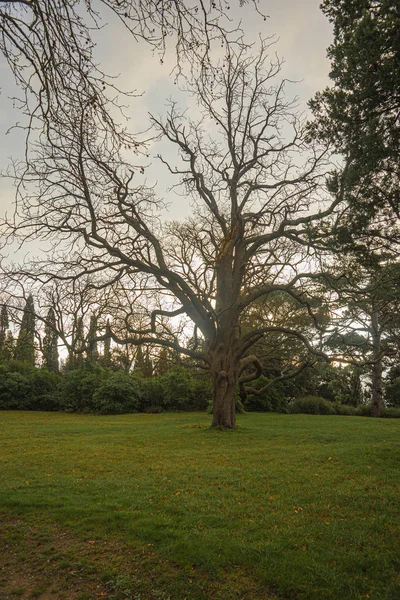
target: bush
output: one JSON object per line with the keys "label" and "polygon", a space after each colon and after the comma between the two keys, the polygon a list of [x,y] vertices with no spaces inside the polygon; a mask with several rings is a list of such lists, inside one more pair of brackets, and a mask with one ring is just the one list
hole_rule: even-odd
{"label": "bush", "polygon": [[195,379],[189,370],[183,367],[177,366],[167,373],[160,377],[163,395],[162,403],[165,410],[206,410],[211,394],[210,384],[207,380],[201,379]]}
{"label": "bush", "polygon": [[174,367],[173,369],[161,377],[163,393],[163,404],[165,409],[174,410],[186,410],[192,406],[192,397],[194,393],[194,383],[191,374],[183,367]]}
{"label": "bush", "polygon": [[400,407],[388,407],[383,410],[383,412],[382,416],[386,418],[400,418]]}
{"label": "bush", "polygon": [[93,410],[101,414],[116,414],[132,412],[137,412],[140,405],[141,394],[140,393],[140,386],[136,378],[124,372],[115,372],[105,380],[102,381],[100,386],[93,392]]}
{"label": "bush", "polygon": [[67,412],[94,412],[93,396],[97,389],[101,386],[102,382],[110,376],[110,372],[95,365],[86,364],[85,366],[79,369],[69,371],[64,375],[62,379],[60,399],[61,409]]}
{"label": "bush", "polygon": [[357,407],[356,412],[357,416],[372,417],[372,408],[370,404],[362,404]]}
{"label": "bush", "polygon": [[290,406],[290,412],[296,414],[300,413],[304,414],[327,415],[331,415],[335,414],[334,405],[330,402],[321,397],[313,396],[306,396],[304,397],[295,399],[293,403]]}
{"label": "bush", "polygon": [[39,369],[27,363],[13,360],[0,366],[0,409],[23,410],[57,410],[59,407],[59,392],[60,376],[45,369]]}
{"label": "bush", "polygon": [[29,410],[33,403],[33,396],[32,383],[29,377],[23,375],[17,372],[7,372],[2,369],[0,376],[0,409],[7,410]]}
{"label": "bush", "polygon": [[164,395],[162,386],[161,377],[145,378],[139,376],[135,376],[140,388],[141,400],[138,410],[140,410],[149,413],[163,412]]}
{"label": "bush", "polygon": [[210,378],[206,378],[202,377],[196,378],[194,376],[193,381],[194,385],[193,389],[191,410],[202,411],[207,410],[208,405],[211,400],[212,402],[212,393],[211,382]]}
{"label": "bush", "polygon": [[400,407],[400,377],[396,377],[385,386],[385,394],[386,400],[389,406],[396,407]]}
{"label": "bush", "polygon": [[[284,413],[288,412],[287,402],[283,385],[279,383],[268,388],[260,395],[248,394],[243,404],[245,409],[250,411],[271,412],[275,412]],[[266,376],[262,376],[255,381],[248,384],[256,389],[260,389],[266,385],[270,381]]]}
{"label": "bush", "polygon": [[344,404],[335,404],[334,407],[336,414],[346,416],[354,416],[358,413],[356,407]]}
{"label": "bush", "polygon": [[49,371],[46,369],[35,369],[32,376],[32,390],[34,399],[32,409],[46,411],[52,411],[59,410],[61,401],[60,396],[61,376],[54,372]]}

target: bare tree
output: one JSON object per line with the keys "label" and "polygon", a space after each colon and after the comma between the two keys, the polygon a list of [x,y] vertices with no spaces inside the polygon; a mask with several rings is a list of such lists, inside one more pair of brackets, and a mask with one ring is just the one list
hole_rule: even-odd
{"label": "bare tree", "polygon": [[[206,63],[212,43],[237,36],[240,29],[227,17],[229,6],[227,0],[197,0],[189,3],[184,0],[65,0],[0,0],[0,51],[10,66],[21,94],[15,101],[29,120],[18,125],[26,128],[28,138],[39,129],[46,129],[46,124],[52,120],[57,119],[60,113],[67,114],[73,105],[75,96],[79,95],[82,102],[90,103],[100,118],[107,122],[107,126],[122,135],[117,123],[115,108],[121,108],[121,91],[117,86],[116,74],[106,74],[95,59],[96,35],[107,24],[106,19],[110,17],[118,18],[123,28],[129,32],[134,40],[142,39],[149,44],[163,62],[168,42],[175,50],[176,59],[175,64],[176,73],[180,74],[183,63]],[[256,0],[244,0],[240,6],[250,1],[258,12]],[[31,146],[27,143],[27,159]],[[123,96],[130,95],[124,91]]]}
{"label": "bare tree", "polygon": [[[35,265],[43,279],[68,278],[72,268],[75,277],[89,273],[125,290],[137,290],[151,302],[147,325],[138,329],[127,320],[124,337],[112,326],[100,340],[112,336],[115,342],[169,347],[201,361],[211,371],[214,405],[213,426],[233,427],[235,423],[235,393],[239,385],[249,383],[260,375],[261,363],[251,350],[262,338],[278,331],[284,336],[298,338],[314,355],[323,356],[313,337],[269,321],[244,333],[241,325],[252,304],[279,290],[313,313],[304,282],[317,279],[313,249],[325,247],[327,221],[342,201],[340,190],[332,201],[321,198],[321,184],[326,172],[326,155],[310,145],[293,103],[285,99],[284,82],[277,81],[280,61],[268,59],[269,44],[262,42],[260,50],[253,57],[244,45],[231,45],[221,65],[203,67],[187,85],[187,92],[199,101],[192,120],[172,103],[167,119],[153,117],[154,126],[178,149],[180,165],[166,165],[179,178],[186,200],[192,199],[195,216],[186,222],[162,225],[158,215],[162,205],[151,188],[134,184],[135,170],[124,157],[127,142],[114,134],[86,98],[76,97],[73,109],[50,122],[37,147],[36,154],[20,182],[16,221],[8,224],[17,237],[38,236],[57,243],[50,263]],[[189,347],[165,324],[182,315],[192,324],[194,344]],[[317,224],[325,224],[318,233]]]}

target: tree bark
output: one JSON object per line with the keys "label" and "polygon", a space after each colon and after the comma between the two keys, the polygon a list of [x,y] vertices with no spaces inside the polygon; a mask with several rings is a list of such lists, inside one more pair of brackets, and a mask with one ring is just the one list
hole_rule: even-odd
{"label": "tree bark", "polygon": [[381,417],[382,415],[383,402],[382,381],[382,373],[383,369],[382,364],[382,360],[379,359],[373,366],[372,377],[372,417]]}
{"label": "tree bark", "polygon": [[383,405],[382,374],[383,370],[381,354],[381,339],[379,324],[379,318],[378,311],[374,310],[372,314],[372,337],[374,358],[375,360],[372,371],[372,417],[381,417]]}
{"label": "tree bark", "polygon": [[221,347],[214,352],[213,360],[210,361],[211,369],[213,396],[213,418],[211,428],[220,427],[232,429],[236,425],[235,402],[235,397],[238,386],[239,372],[239,362],[234,358],[233,353],[224,351]]}

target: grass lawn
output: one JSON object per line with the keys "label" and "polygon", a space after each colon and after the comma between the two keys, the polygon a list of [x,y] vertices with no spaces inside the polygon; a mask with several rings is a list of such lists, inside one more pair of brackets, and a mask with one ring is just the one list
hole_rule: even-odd
{"label": "grass lawn", "polygon": [[102,416],[46,413],[0,412],[0,559],[0,598],[63,598],[85,600],[97,598],[144,600],[224,599],[269,600],[346,600],[363,598],[393,600],[400,599],[400,523],[399,507],[400,421],[354,417],[262,414],[239,415],[236,431],[222,432],[209,430],[210,416],[198,413],[147,415]]}

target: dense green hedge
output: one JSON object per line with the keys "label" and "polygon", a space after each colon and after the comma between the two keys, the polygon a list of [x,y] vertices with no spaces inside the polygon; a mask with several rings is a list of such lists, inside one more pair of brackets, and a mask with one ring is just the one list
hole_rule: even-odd
{"label": "dense green hedge", "polygon": [[211,397],[210,386],[206,380],[194,376],[184,367],[175,367],[165,375],[149,378],[121,371],[116,372],[88,363],[79,369],[68,371],[62,376],[43,369],[39,369],[15,360],[0,366],[0,409],[11,410],[56,410],[70,412],[90,412],[103,414],[122,413],[143,411],[150,412],[160,412],[164,410],[205,410]]}
{"label": "dense green hedge", "polygon": [[[99,413],[100,414],[114,414],[135,412],[194,411],[212,410],[211,386],[207,379],[196,374],[181,366],[174,367],[166,374],[149,378],[133,373],[122,371],[113,371],[91,363],[85,363],[82,368],[68,371],[61,375],[17,361],[0,364],[0,410],[32,410]],[[237,403],[238,410],[328,415],[371,416],[371,406],[364,404],[355,407],[331,401],[319,396],[308,395],[288,401],[283,384],[268,387],[262,394],[248,394],[242,405],[238,396]],[[400,418],[400,408],[393,406],[385,409],[382,416]],[[252,385],[256,389],[262,389],[270,381],[263,375]]]}
{"label": "dense green hedge", "polygon": [[[321,397],[311,396],[307,396],[295,399],[289,406],[289,411],[294,414],[299,413],[305,414],[326,415],[360,416],[372,417],[371,405],[367,404],[362,404],[357,407],[347,405],[336,402],[332,402]],[[382,417],[391,418],[400,418],[400,408],[391,407],[383,409]]]}
{"label": "dense green hedge", "polygon": [[37,369],[29,364],[17,361],[10,361],[9,363],[0,365],[0,409],[6,409],[37,410],[59,410],[59,396],[60,376],[55,373],[42,369]]}

